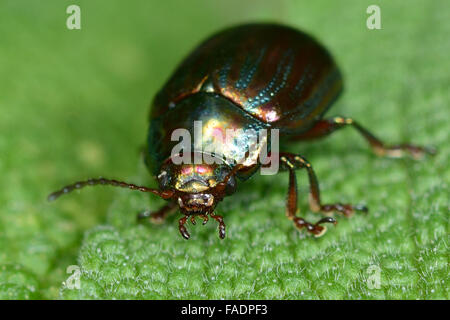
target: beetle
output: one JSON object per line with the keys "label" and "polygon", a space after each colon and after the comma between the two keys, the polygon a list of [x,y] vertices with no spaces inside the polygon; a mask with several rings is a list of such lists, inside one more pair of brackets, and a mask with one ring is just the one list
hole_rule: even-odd
{"label": "beetle", "polygon": [[[52,201],[61,195],[86,186],[99,185],[112,185],[155,194],[169,202],[156,212],[139,213],[138,218],[149,218],[155,222],[162,222],[168,214],[179,209],[183,215],[179,220],[179,231],[185,239],[191,238],[185,226],[188,221],[196,224],[196,217],[203,219],[203,225],[211,218],[218,222],[220,239],[225,238],[225,225],[223,217],[215,213],[216,206],[226,196],[232,195],[236,190],[238,181],[244,181],[251,177],[262,165],[258,159],[261,149],[251,149],[251,139],[244,133],[231,141],[223,142],[216,147],[214,155],[216,162],[179,163],[171,152],[176,145],[172,138],[173,131],[182,127],[190,133],[195,133],[195,122],[200,120],[202,136],[200,146],[194,144],[191,151],[181,152],[178,156],[205,154],[204,147],[216,142],[213,134],[228,129],[278,129],[281,137],[301,141],[324,137],[344,127],[352,127],[367,141],[374,152],[380,156],[395,157],[411,156],[417,159],[436,152],[433,148],[407,144],[387,145],[353,119],[346,117],[325,118],[324,114],[343,91],[342,74],[328,51],[310,35],[286,26],[274,24],[248,24],[230,28],[216,34],[202,43],[188,55],[154,98],[150,116],[145,162],[149,170],[156,178],[159,184],[158,189],[102,178],[77,182],[51,194],[48,199]],[[322,236],[326,230],[325,223],[336,224],[336,220],[328,214],[335,212],[349,217],[358,211],[367,212],[366,206],[339,203],[323,204],[320,197],[319,184],[312,166],[308,160],[299,154],[280,152],[276,155],[281,171],[289,172],[289,184],[286,203],[286,215],[298,229],[304,228],[313,235]],[[296,174],[297,169],[306,169],[309,181],[309,201],[311,210],[329,215],[315,223],[311,223],[297,215],[297,191]],[[245,153],[252,161],[247,163],[235,161],[238,153]]]}

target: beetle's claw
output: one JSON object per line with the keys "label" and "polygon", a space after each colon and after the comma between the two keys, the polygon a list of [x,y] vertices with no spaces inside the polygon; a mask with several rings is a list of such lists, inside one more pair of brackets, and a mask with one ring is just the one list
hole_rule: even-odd
{"label": "beetle's claw", "polygon": [[180,232],[184,239],[189,240],[190,236],[190,235],[187,231],[187,230],[184,226],[180,226],[179,231],[180,229]]}
{"label": "beetle's claw", "polygon": [[366,205],[358,204],[360,205],[356,205],[352,208],[356,211],[360,212],[365,213],[367,214],[369,210],[367,206]]}
{"label": "beetle's claw", "polygon": [[434,156],[437,152],[437,150],[435,147],[431,146],[411,146],[413,145],[409,146],[408,150],[413,159],[418,160],[422,159],[426,154]]}
{"label": "beetle's claw", "polygon": [[320,224],[327,223],[331,223],[336,226],[337,222],[334,218],[330,217],[325,217],[317,222],[314,226],[315,228],[313,233],[315,237],[319,237],[323,236],[326,232],[327,231],[327,227],[325,226],[320,226]]}
{"label": "beetle's claw", "polygon": [[179,230],[182,236],[187,240],[190,238],[190,234],[188,233],[186,228],[185,225],[188,217],[186,216],[179,220]]}
{"label": "beetle's claw", "polygon": [[423,147],[425,153],[432,155],[436,155],[437,153],[437,148],[433,146],[427,146]]}
{"label": "beetle's claw", "polygon": [[325,226],[316,226],[317,230],[314,232],[313,233],[314,237],[318,238],[319,237],[323,236],[326,232],[327,231],[327,227]]}

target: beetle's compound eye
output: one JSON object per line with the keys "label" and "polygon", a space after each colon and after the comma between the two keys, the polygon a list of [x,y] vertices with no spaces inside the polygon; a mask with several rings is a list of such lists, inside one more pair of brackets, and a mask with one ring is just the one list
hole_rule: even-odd
{"label": "beetle's compound eye", "polygon": [[160,174],[157,176],[161,191],[162,190],[167,189],[169,186],[170,180],[170,176],[167,172],[166,170],[162,170]]}
{"label": "beetle's compound eye", "polygon": [[[219,167],[218,167],[216,175],[217,176],[217,180],[218,182],[223,181],[230,172],[232,170],[227,166],[223,165]],[[225,191],[226,195],[230,195],[236,192],[236,180],[234,176],[230,176],[228,180],[227,185]]]}
{"label": "beetle's compound eye", "polygon": [[225,191],[227,195],[231,195],[231,194],[235,193],[236,189],[236,180],[234,176],[231,176],[228,181],[227,183],[227,187],[226,187]]}

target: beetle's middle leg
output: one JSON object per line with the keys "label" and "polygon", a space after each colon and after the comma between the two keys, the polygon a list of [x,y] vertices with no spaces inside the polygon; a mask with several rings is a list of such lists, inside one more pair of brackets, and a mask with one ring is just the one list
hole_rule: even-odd
{"label": "beetle's middle leg", "polygon": [[149,218],[154,223],[159,224],[163,223],[166,217],[172,213],[176,212],[177,206],[175,203],[170,202],[158,210],[153,212],[147,210],[138,214],[137,219],[139,220]]}
{"label": "beetle's middle leg", "polygon": [[[367,207],[360,205],[343,204],[339,203],[327,204],[322,204],[320,198],[320,191],[318,181],[314,171],[310,163],[304,157],[290,153],[280,153],[280,163],[282,164],[282,168],[289,170],[290,177],[290,181],[295,178],[294,170],[303,168],[307,170],[310,187],[309,201],[311,210],[315,212],[321,212],[325,213],[338,212],[348,217],[354,214],[355,211],[367,212],[368,211]],[[291,181],[290,184],[290,189],[294,187],[291,187]],[[295,191],[296,193],[296,185],[295,187]]]}
{"label": "beetle's middle leg", "polygon": [[404,157],[405,155],[409,155],[416,159],[420,159],[426,154],[435,154],[435,148],[404,143],[395,145],[387,145],[353,119],[352,118],[334,117],[329,119],[324,119],[317,121],[313,127],[306,132],[300,135],[294,136],[293,139],[298,140],[306,140],[320,138],[327,136],[339,129],[350,126],[356,129],[365,139],[370,145],[376,155],[397,158]]}

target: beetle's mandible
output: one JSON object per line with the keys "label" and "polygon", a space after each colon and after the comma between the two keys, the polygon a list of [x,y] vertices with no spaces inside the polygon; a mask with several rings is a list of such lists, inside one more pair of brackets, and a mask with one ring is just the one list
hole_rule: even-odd
{"label": "beetle's mandible", "polygon": [[[176,164],[170,154],[175,142],[171,141],[171,133],[181,127],[192,133],[195,121],[202,121],[203,146],[192,146],[192,153],[203,152],[203,147],[213,139],[212,132],[230,129],[279,129],[282,137],[294,140],[306,140],[324,137],[344,127],[353,127],[366,140],[377,155],[399,158],[408,155],[418,159],[427,153],[434,154],[434,148],[406,144],[387,145],[353,119],[346,117],[324,118],[324,114],[341,93],[343,86],[341,73],[328,51],[311,36],[289,27],[272,24],[249,24],[235,27],[219,32],[202,43],[181,63],[167,82],[155,97],[151,111],[145,158],[146,165],[159,182],[159,188],[155,189],[103,178],[77,182],[51,194],[48,200],[54,200],[61,195],[86,186],[99,184],[117,186],[154,194],[169,202],[157,212],[144,212],[137,217],[160,222],[170,213],[178,210],[183,214],[179,221],[179,231],[185,239],[191,238],[185,226],[188,221],[196,224],[196,217],[203,218],[203,225],[211,218],[218,222],[220,239],[225,237],[225,225],[223,217],[215,213],[216,206],[225,197],[233,194],[236,190],[238,180],[244,181],[254,174],[261,165],[258,161],[247,165],[224,160],[233,156],[236,149],[248,154],[251,150],[250,139],[244,135],[221,145],[215,155],[220,160],[216,163]],[[313,235],[320,236],[326,231],[325,223],[337,224],[334,218],[326,217],[313,224],[297,216],[297,198],[296,169],[305,169],[308,175],[310,190],[309,199],[311,211],[325,213],[336,212],[348,217],[357,211],[367,212],[366,206],[339,203],[325,204],[321,203],[318,180],[311,164],[301,155],[281,152],[277,155],[281,171],[288,171],[289,181],[286,205],[286,215],[298,229],[304,228]],[[249,154],[257,159],[258,154]]]}

